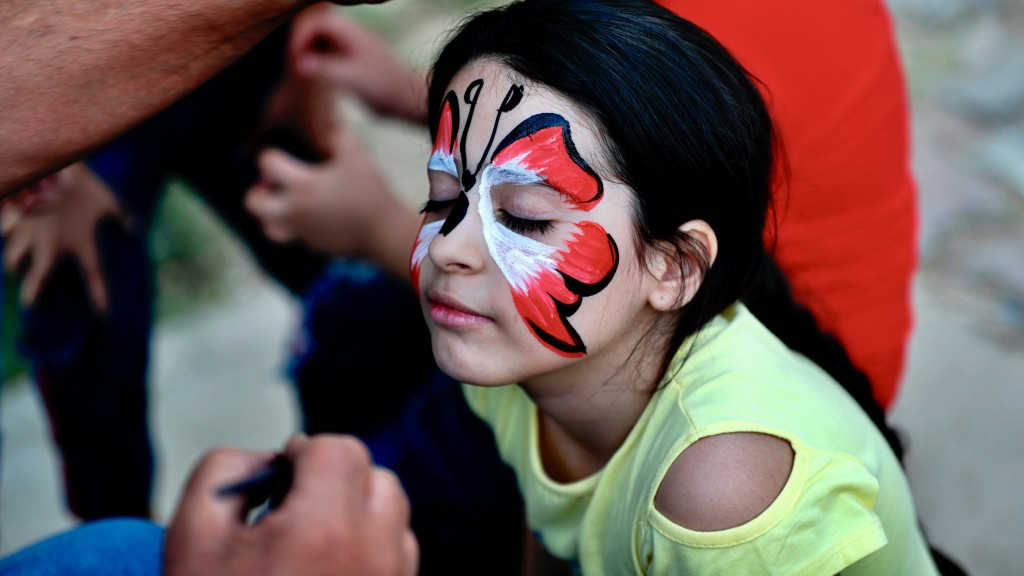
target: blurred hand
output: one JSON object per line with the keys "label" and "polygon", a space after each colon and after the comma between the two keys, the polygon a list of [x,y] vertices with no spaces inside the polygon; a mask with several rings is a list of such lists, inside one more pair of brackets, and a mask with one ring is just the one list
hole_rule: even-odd
{"label": "blurred hand", "polygon": [[15,200],[4,204],[0,211],[0,232],[5,238],[4,267],[14,273],[24,272],[21,282],[20,300],[24,307],[33,305],[59,259],[64,256],[72,257],[80,265],[93,305],[100,311],[105,311],[108,305],[107,288],[96,245],[96,230],[101,219],[114,217],[127,227],[129,221],[110,189],[92,173],[84,163],[76,163],[36,184],[28,192],[34,199],[29,202]]}
{"label": "blurred hand", "polygon": [[[270,97],[255,132],[252,146],[254,150],[269,146],[282,147],[306,161],[317,162],[324,160],[329,156],[331,144],[330,137],[340,124],[336,111],[340,91],[330,80],[317,75],[304,75],[296,72],[293,59],[289,57],[289,62],[281,84]],[[302,11],[293,21],[291,33],[294,38],[302,21],[325,11],[335,12],[335,8],[326,3],[318,3]]]}
{"label": "blurred hand", "polygon": [[354,136],[344,131],[336,131],[333,137],[329,160],[316,164],[304,162],[281,150],[272,148],[261,151],[258,157],[260,180],[246,193],[245,206],[259,220],[268,239],[282,243],[299,241],[314,249],[329,253],[371,258],[400,278],[407,277],[409,253],[419,225],[419,217],[413,209],[396,198],[383,178],[374,159]]}
{"label": "blurred hand", "polygon": [[410,508],[397,478],[390,471],[372,466],[367,449],[352,437],[325,435],[310,438],[294,438],[284,451],[293,464],[293,485],[281,504],[252,526],[245,522],[246,502],[242,495],[217,496],[216,489],[251,475],[267,464],[272,454],[228,449],[216,450],[206,455],[194,470],[166,535],[164,564],[166,576],[227,576],[259,574],[272,576],[336,575],[395,576],[416,574],[419,548],[409,526]]}
{"label": "blurred hand", "polygon": [[426,123],[426,78],[422,73],[414,72],[380,39],[328,4],[319,4],[306,9],[294,20],[289,52],[291,68],[296,75],[307,78],[317,78],[331,83],[338,88],[354,93],[377,113],[421,123]]}

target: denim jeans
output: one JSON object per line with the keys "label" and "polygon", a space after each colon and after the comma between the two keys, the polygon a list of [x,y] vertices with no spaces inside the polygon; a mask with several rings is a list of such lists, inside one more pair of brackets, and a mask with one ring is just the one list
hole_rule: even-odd
{"label": "denim jeans", "polygon": [[91,522],[35,543],[0,560],[0,576],[159,576],[162,572],[164,529],[154,523],[136,519],[119,518]]}

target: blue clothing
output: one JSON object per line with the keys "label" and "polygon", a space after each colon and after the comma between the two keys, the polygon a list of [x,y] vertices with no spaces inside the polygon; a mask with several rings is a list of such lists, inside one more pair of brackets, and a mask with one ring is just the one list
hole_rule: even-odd
{"label": "blue clothing", "polygon": [[38,542],[0,560],[0,576],[160,576],[162,569],[164,530],[151,522],[135,519],[110,519],[89,523]]}
{"label": "blue clothing", "polygon": [[[398,416],[406,398],[437,370],[433,360],[429,336],[417,299],[406,282],[391,277],[372,264],[358,260],[338,260],[330,264],[302,295],[303,307],[302,325],[294,340],[289,372],[299,394],[304,431],[309,434],[324,432],[346,433],[366,437],[382,423]],[[394,361],[399,354],[401,362]]]}

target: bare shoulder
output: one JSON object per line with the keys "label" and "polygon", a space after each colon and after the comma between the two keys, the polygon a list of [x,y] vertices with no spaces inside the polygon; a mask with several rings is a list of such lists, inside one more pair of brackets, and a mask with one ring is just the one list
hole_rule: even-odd
{"label": "bare shoulder", "polygon": [[727,433],[703,438],[691,445],[678,456],[664,477],[655,498],[655,505],[659,512],[680,526],[696,531],[717,531],[739,526],[753,519],[766,510],[781,492],[789,477],[793,463],[794,455],[790,442],[774,436],[758,433]]}

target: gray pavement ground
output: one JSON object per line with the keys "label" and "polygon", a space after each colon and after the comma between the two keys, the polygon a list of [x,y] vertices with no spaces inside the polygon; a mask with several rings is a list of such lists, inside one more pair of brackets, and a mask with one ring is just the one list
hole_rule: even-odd
{"label": "gray pavement ground", "polygon": [[[920,186],[922,267],[915,286],[916,323],[902,395],[890,415],[909,441],[908,469],[922,518],[933,540],[959,560],[973,575],[1024,575],[1024,499],[1018,487],[1024,474],[1024,289],[1024,4],[1019,0],[891,0],[911,84],[914,131],[914,165]],[[167,520],[188,469],[206,448],[220,444],[276,448],[296,426],[295,402],[282,374],[288,334],[296,319],[294,302],[260,276],[248,261],[238,256],[235,287],[229,297],[159,327],[155,337],[152,407],[160,462],[156,502],[157,517]],[[73,523],[62,510],[57,466],[37,400],[27,382],[6,386],[0,407],[4,443],[0,482],[0,555]],[[387,124],[369,134],[377,151],[388,150],[400,190],[418,191],[419,162],[394,166],[395,146],[424,155],[423,136],[405,127]],[[414,60],[428,52],[423,33],[403,39]]]}

